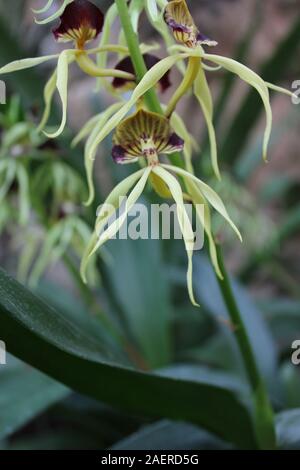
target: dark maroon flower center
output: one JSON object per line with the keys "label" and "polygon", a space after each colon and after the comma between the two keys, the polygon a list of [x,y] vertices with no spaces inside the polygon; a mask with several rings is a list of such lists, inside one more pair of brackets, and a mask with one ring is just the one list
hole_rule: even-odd
{"label": "dark maroon flower center", "polygon": [[60,24],[53,32],[56,39],[60,41],[69,41],[74,40],[79,48],[83,48],[85,43],[96,38],[97,36],[102,30],[104,20],[104,16],[99,8],[91,2],[87,0],[75,0],[68,5],[60,18]]}

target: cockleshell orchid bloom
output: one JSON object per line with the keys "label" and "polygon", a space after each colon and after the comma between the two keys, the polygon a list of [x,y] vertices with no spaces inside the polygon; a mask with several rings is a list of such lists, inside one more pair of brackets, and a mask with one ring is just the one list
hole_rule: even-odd
{"label": "cockleshell orchid bloom", "polygon": [[[269,89],[284,93],[293,96],[291,92],[285,89],[266,82],[256,73],[244,65],[232,59],[214,54],[209,54],[204,51],[202,45],[215,45],[214,41],[206,40],[198,31],[190,14],[185,0],[175,0],[168,3],[165,8],[164,16],[175,37],[181,41],[182,45],[174,45],[169,48],[171,55],[163,59],[152,67],[146,74],[134,90],[130,98],[117,113],[113,115],[99,131],[93,135],[94,139],[89,148],[87,159],[94,160],[98,146],[102,141],[122,120],[130,110],[148,90],[156,86],[164,75],[175,65],[188,59],[188,64],[184,78],[172,97],[165,111],[166,117],[171,118],[179,101],[192,87],[195,96],[200,105],[207,125],[210,142],[212,166],[216,176],[220,179],[220,173],[218,164],[217,145],[215,131],[213,123],[214,112],[213,107],[213,101],[206,77],[205,70],[215,70],[214,68],[206,64],[205,61],[216,64],[218,68],[222,67],[234,73],[247,83],[255,88],[261,97],[266,113],[266,126],[263,143],[263,158],[267,161],[267,150],[272,128],[272,111],[270,103]],[[182,34],[178,34],[180,23],[182,27]]]}
{"label": "cockleshell orchid bloom", "polygon": [[[98,212],[94,233],[83,257],[81,268],[81,274],[84,280],[87,266],[92,255],[107,241],[115,236],[125,222],[127,215],[142,194],[148,179],[159,194],[173,198],[176,204],[179,224],[183,237],[188,258],[187,282],[190,299],[193,305],[197,305],[193,292],[192,263],[195,236],[184,204],[185,196],[178,180],[172,173],[179,175],[184,182],[194,187],[205,202],[210,204],[227,220],[241,240],[240,233],[230,218],[220,197],[205,183],[185,170],[168,164],[161,163],[158,157],[162,154],[169,154],[183,149],[185,143],[173,130],[168,119],[164,116],[141,109],[138,109],[134,114],[119,124],[113,138],[112,156],[115,162],[121,164],[127,164],[143,159],[146,166],[131,175],[117,185],[111,192]],[[117,214],[127,193],[129,193],[126,199],[124,210]]]}
{"label": "cockleshell orchid bloom", "polygon": [[166,116],[170,117],[175,109],[178,102],[185,93],[192,87],[195,95],[202,109],[207,126],[210,140],[212,165],[216,175],[220,180],[220,174],[218,165],[217,148],[215,132],[213,124],[213,106],[212,99],[204,71],[205,67],[209,70],[215,70],[211,67],[204,64],[204,59],[214,64],[219,68],[223,67],[229,71],[236,74],[243,80],[255,88],[261,97],[265,108],[267,122],[264,136],[263,149],[263,159],[267,161],[267,153],[272,127],[272,111],[270,103],[269,88],[292,96],[293,94],[285,89],[266,82],[258,75],[250,69],[235,60],[218,55],[205,53],[202,47],[203,45],[213,46],[217,45],[217,41],[212,41],[201,34],[195,24],[191,14],[188,8],[186,0],[173,0],[168,3],[164,10],[164,20],[171,30],[177,42],[181,43],[181,46],[172,46],[169,50],[173,53],[189,54],[188,65],[185,77],[173,96],[166,110]]}
{"label": "cockleshell orchid bloom", "polygon": [[68,72],[69,64],[76,60],[79,67],[86,73],[91,76],[98,77],[116,77],[128,80],[134,79],[134,75],[126,72],[113,69],[103,68],[98,67],[89,57],[90,54],[102,52],[105,53],[112,52],[128,54],[128,48],[116,45],[107,45],[101,48],[91,49],[85,49],[85,45],[94,39],[101,33],[103,24],[104,17],[100,9],[91,2],[87,0],[75,0],[68,4],[60,18],[60,23],[58,27],[53,30],[54,37],[60,42],[74,42],[74,49],[65,50],[58,54],[35,58],[26,59],[15,61],[1,68],[0,69],[0,74],[5,74],[33,67],[51,60],[57,59],[57,66],[46,85],[44,92],[45,108],[43,116],[38,129],[40,131],[44,129],[50,115],[52,99],[56,88],[60,96],[62,105],[62,118],[61,123],[57,131],[51,134],[44,132],[50,138],[54,138],[60,135],[63,131],[66,124],[67,116]]}

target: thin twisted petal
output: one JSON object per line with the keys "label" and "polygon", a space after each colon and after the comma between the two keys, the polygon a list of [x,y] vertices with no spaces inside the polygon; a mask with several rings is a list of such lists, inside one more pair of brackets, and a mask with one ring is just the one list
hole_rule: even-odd
{"label": "thin twisted petal", "polygon": [[194,245],[194,234],[193,229],[184,205],[183,195],[181,187],[179,183],[174,176],[173,176],[167,171],[159,165],[153,168],[153,172],[159,176],[167,185],[169,188],[173,198],[176,204],[178,219],[181,230],[183,236],[188,259],[187,282],[188,289],[189,295],[191,301],[194,306],[199,306],[196,301],[194,296],[193,289],[193,266],[192,261]]}
{"label": "thin twisted petal", "polygon": [[59,58],[59,54],[53,54],[55,55],[51,55],[35,58],[28,58],[14,61],[0,68],[0,74],[3,74],[10,73],[30,68],[34,67],[51,60]]}
{"label": "thin twisted petal", "polygon": [[202,67],[200,67],[198,75],[194,83],[194,93],[202,109],[207,126],[210,143],[212,166],[215,174],[220,181],[221,178],[218,164],[217,147],[217,143],[213,121],[213,103],[210,90],[206,78],[205,73]]}
{"label": "thin twisted petal", "polygon": [[266,162],[267,160],[267,156],[268,146],[270,139],[272,127],[272,111],[270,101],[268,86],[260,76],[244,65],[232,59],[212,54],[208,54],[204,53],[202,57],[205,59],[222,66],[226,69],[236,74],[244,81],[248,83],[254,87],[260,95],[264,105],[266,113],[266,127],[264,135],[263,150],[263,157]]}
{"label": "thin twisted petal", "polygon": [[[95,230],[84,254],[82,259],[80,271],[83,281],[86,282],[86,272],[90,258],[108,239],[113,237],[117,232],[126,219],[127,213],[135,203],[140,196],[146,184],[151,168],[147,168],[138,171],[119,183],[108,196],[99,213],[96,221]],[[112,215],[115,211],[108,213],[107,211],[108,207],[115,207],[116,211],[119,206],[120,198],[125,197],[127,193],[136,183],[136,185],[128,197],[126,205],[125,212],[102,233],[101,232]]]}
{"label": "thin twisted petal", "polygon": [[242,242],[242,237],[238,229],[230,217],[225,206],[223,202],[219,196],[212,188],[192,174],[191,174],[184,170],[178,167],[172,166],[173,165],[162,164],[161,166],[164,168],[190,180],[195,182],[198,186],[201,192],[204,197],[214,208],[218,212],[222,215],[222,216],[229,224],[235,232],[240,240]]}
{"label": "thin twisted petal", "polygon": [[55,138],[59,136],[63,131],[65,127],[67,119],[67,110],[68,88],[68,76],[69,58],[74,56],[74,51],[66,50],[60,54],[58,61],[57,68],[57,77],[56,86],[61,99],[62,107],[62,118],[61,123],[57,131],[53,133],[44,133],[49,138]]}
{"label": "thin twisted petal", "polygon": [[36,14],[41,14],[49,10],[54,2],[54,0],[48,0],[46,4],[42,8],[38,9],[32,9],[32,11]]}
{"label": "thin twisted petal", "polygon": [[[35,21],[36,23],[41,25],[46,24],[55,20],[61,16],[65,9],[73,0],[64,0],[62,5],[61,6],[54,14],[49,17],[42,20],[37,20],[35,17]],[[43,11],[33,11],[37,14],[43,13],[43,12],[48,10],[52,5],[53,1],[49,0],[51,1],[51,5],[46,9],[47,4],[42,10],[45,10]]]}
{"label": "thin twisted petal", "polygon": [[124,104],[119,102],[120,103],[115,103],[108,108],[99,116],[97,121],[87,141],[85,146],[84,157],[85,167],[87,176],[88,188],[88,199],[83,204],[87,206],[91,204],[94,198],[95,193],[93,181],[93,174],[94,160],[89,157],[89,151],[91,144],[93,141],[94,137],[105,124],[107,120]]}

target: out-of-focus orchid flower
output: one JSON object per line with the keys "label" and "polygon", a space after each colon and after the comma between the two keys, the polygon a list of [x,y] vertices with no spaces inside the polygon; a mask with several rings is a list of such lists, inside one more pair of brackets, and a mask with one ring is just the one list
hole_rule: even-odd
{"label": "out-of-focus orchid flower", "polygon": [[76,61],[78,65],[86,74],[96,77],[116,77],[131,80],[134,76],[126,72],[113,69],[106,69],[100,68],[90,59],[89,55],[99,52],[114,52],[126,54],[128,49],[117,45],[107,45],[103,48],[89,49],[85,49],[85,45],[98,36],[102,32],[103,21],[104,17],[100,9],[91,2],[87,0],[75,0],[67,5],[60,19],[60,24],[53,32],[56,39],[62,42],[74,42],[74,49],[65,50],[58,54],[35,58],[19,60],[0,68],[0,74],[5,74],[33,67],[51,60],[57,60],[57,66],[45,87],[44,95],[45,105],[45,110],[38,130],[43,130],[48,120],[51,108],[51,103],[56,88],[60,96],[62,104],[62,118],[61,123],[57,131],[51,134],[45,134],[50,138],[54,138],[58,136],[63,132],[67,118],[68,73],[69,64]]}

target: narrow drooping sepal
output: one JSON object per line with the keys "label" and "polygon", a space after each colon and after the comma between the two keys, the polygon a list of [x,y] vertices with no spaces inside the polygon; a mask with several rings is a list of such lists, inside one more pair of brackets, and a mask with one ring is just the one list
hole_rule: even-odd
{"label": "narrow drooping sepal", "polygon": [[[135,88],[136,84],[136,80],[124,80],[126,79],[115,77],[112,83],[113,87],[118,89],[129,90]],[[131,74],[135,75],[134,67],[131,58],[128,56],[123,59],[116,65],[115,69],[118,70],[124,71]],[[144,54],[143,57],[148,71],[161,60],[159,58],[151,54]],[[167,73],[160,79],[159,84],[160,88],[162,92],[166,91],[171,85],[169,76],[171,71],[167,71]]]}
{"label": "narrow drooping sepal", "polygon": [[172,130],[168,119],[161,115],[140,109],[132,116],[121,122],[117,128],[113,139],[114,145],[112,154],[113,158],[116,163],[125,163],[135,161],[139,157],[143,157],[150,158],[161,153],[169,154],[183,149],[184,145],[184,141]]}
{"label": "narrow drooping sepal", "polygon": [[52,31],[57,40],[62,42],[75,41],[78,48],[83,48],[86,43],[96,38],[102,30],[104,19],[104,15],[98,7],[88,0],[75,0],[68,5],[60,18],[60,25]]}
{"label": "narrow drooping sepal", "polygon": [[189,10],[185,0],[174,0],[169,2],[164,11],[164,19],[166,23],[172,31],[177,42],[182,43],[188,47],[193,48],[202,44],[212,46],[218,45],[216,41],[211,40],[199,32],[197,27]]}

